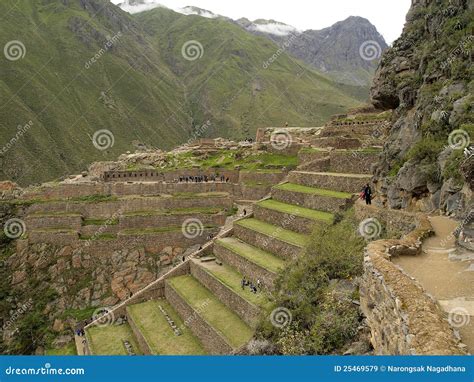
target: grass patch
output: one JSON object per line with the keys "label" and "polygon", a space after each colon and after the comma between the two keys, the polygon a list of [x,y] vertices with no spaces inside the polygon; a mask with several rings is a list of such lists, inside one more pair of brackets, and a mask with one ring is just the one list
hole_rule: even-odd
{"label": "grass patch", "polygon": [[304,247],[308,243],[309,237],[289,230],[284,229],[280,227],[253,218],[241,220],[235,223],[241,226],[258,232],[269,236],[277,239],[300,247]]}
{"label": "grass patch", "polygon": [[324,221],[330,223],[334,220],[334,215],[330,213],[315,210],[294,205],[284,203],[276,201],[277,200],[268,199],[257,203],[257,205],[273,210],[284,213],[319,221]]}
{"label": "grass patch", "polygon": [[62,317],[63,319],[72,318],[78,321],[83,321],[92,317],[94,312],[97,308],[98,307],[87,307],[89,308],[81,309],[67,309],[63,312]]}
{"label": "grass patch", "polygon": [[29,216],[34,217],[57,217],[55,216],[64,217],[78,217],[82,216],[82,215],[78,213],[74,213],[68,212],[62,211],[64,212],[36,212],[29,215]]}
{"label": "grass patch", "polygon": [[153,216],[174,215],[200,214],[210,214],[208,215],[216,214],[223,211],[221,208],[213,207],[191,207],[189,208],[185,208],[169,210],[157,210],[139,211],[135,211],[124,213],[123,216]]}
{"label": "grass patch", "polygon": [[[269,308],[269,301],[263,292],[259,292],[256,294],[252,293],[249,288],[241,289],[241,281],[243,276],[236,271],[232,268],[225,264],[219,265],[214,262],[210,263],[202,263],[203,268],[205,269],[225,285],[241,297],[255,305],[265,308]],[[252,280],[255,282],[257,280]]]}
{"label": "grass patch", "polygon": [[250,340],[253,335],[253,330],[232,311],[219,301],[209,290],[204,287],[195,279],[190,274],[173,278],[167,281],[192,307],[199,310],[201,316],[213,327],[222,333],[232,347],[237,348],[243,345]]}
{"label": "grass patch", "polygon": [[95,195],[90,195],[75,197],[69,198],[68,200],[75,202],[95,203],[113,201],[119,200],[116,196],[100,194],[93,194]]}
{"label": "grass patch", "polygon": [[58,356],[77,355],[77,350],[74,342],[67,345],[62,348],[56,349],[47,349],[45,352],[46,355]]}
{"label": "grass patch", "polygon": [[[201,355],[206,353],[199,339],[193,335],[189,328],[185,326],[179,316],[169,303],[165,300],[157,300],[134,305],[127,307],[127,311],[151,348],[152,353],[157,355],[161,354],[168,355]],[[175,323],[180,330],[181,336],[176,336],[163,314],[159,309],[160,304]]]}
{"label": "grass patch", "polygon": [[241,256],[262,267],[276,273],[283,269],[285,265],[284,260],[270,253],[264,251],[256,247],[252,246],[237,239],[232,237],[227,238],[219,239],[216,242],[221,245],[227,249],[236,253]]}
{"label": "grass patch", "polygon": [[118,218],[100,219],[88,218],[83,220],[82,225],[85,226],[92,225],[97,226],[116,225],[120,222],[119,221]]}
{"label": "grass patch", "polygon": [[275,186],[275,189],[283,190],[286,191],[297,192],[322,196],[332,197],[344,199],[351,198],[352,194],[344,192],[336,191],[305,186],[297,184],[289,183],[283,183],[285,184]]}
{"label": "grass patch", "polygon": [[[146,235],[147,234],[151,234],[169,232],[177,232],[182,230],[182,226],[170,226],[166,227],[145,228],[137,229],[125,229],[121,231],[121,233],[126,234],[140,235],[142,234]],[[209,229],[216,228],[216,226],[210,225],[203,225],[204,229]]]}
{"label": "grass patch", "polygon": [[102,233],[104,234],[90,235],[82,235],[80,236],[80,240],[113,240],[117,239],[117,235],[109,233]]}
{"label": "grass patch", "polygon": [[126,340],[130,342],[136,354],[141,354],[140,350],[134,336],[133,332],[128,324],[124,324],[120,325],[112,325],[101,327],[94,326],[86,330],[86,334],[89,340],[89,344],[94,355],[128,355],[122,341]]}

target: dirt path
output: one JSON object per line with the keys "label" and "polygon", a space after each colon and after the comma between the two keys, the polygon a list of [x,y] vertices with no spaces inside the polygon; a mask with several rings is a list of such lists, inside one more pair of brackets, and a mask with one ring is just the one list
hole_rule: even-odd
{"label": "dirt path", "polygon": [[459,224],[455,221],[446,217],[435,216],[430,218],[435,234],[423,242],[423,254],[415,257],[403,256],[392,259],[394,263],[400,265],[408,274],[417,279],[427,292],[436,298],[442,307],[448,314],[448,319],[453,327],[459,331],[463,342],[467,345],[470,353],[474,353],[474,253],[455,246],[455,240],[452,233]]}

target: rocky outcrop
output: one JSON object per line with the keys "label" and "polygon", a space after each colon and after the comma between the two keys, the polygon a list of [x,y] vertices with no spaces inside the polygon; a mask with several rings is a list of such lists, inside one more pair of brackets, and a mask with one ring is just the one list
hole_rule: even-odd
{"label": "rocky outcrop", "polygon": [[385,204],[392,208],[410,208],[415,210],[430,211],[438,210],[458,216],[463,215],[471,203],[472,177],[472,159],[468,162],[465,157],[471,155],[470,142],[474,136],[472,105],[472,65],[474,37],[472,33],[472,2],[465,0],[438,1],[426,0],[413,0],[402,35],[383,55],[371,89],[372,102],[375,107],[385,109],[395,109],[392,121],[392,127],[375,173],[377,187]]}

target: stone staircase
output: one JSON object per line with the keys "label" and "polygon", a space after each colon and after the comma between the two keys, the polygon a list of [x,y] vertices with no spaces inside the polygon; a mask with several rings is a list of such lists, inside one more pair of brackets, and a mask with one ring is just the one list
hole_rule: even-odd
{"label": "stone staircase", "polygon": [[[189,266],[188,272],[165,278],[163,297],[128,305],[126,311],[128,324],[134,337],[127,341],[138,344],[137,352],[148,354],[226,354],[235,353],[251,339],[259,320],[269,314],[271,304],[264,290],[272,290],[279,271],[302,252],[310,240],[310,234],[314,226],[332,224],[335,214],[348,208],[362,188],[370,179],[371,175],[339,172],[312,171],[306,167],[304,171],[298,170],[290,172],[286,181],[273,187],[270,196],[256,203],[252,215],[234,222],[231,236],[215,238],[207,252],[188,260]],[[94,337],[100,335],[101,328],[91,326],[86,330],[92,354],[104,354]],[[241,282],[244,277],[254,283],[259,279],[263,287],[256,294],[251,292],[248,287],[242,288]],[[114,354],[121,353],[116,348]]]}

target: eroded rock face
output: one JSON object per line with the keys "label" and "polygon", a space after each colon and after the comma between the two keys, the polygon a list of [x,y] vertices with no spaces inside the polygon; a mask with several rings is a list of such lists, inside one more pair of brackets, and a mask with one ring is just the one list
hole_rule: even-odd
{"label": "eroded rock face", "polygon": [[[461,148],[453,149],[448,137],[453,131],[461,129],[473,140],[474,129],[472,107],[474,100],[472,93],[472,63],[474,36],[468,27],[473,3],[466,0],[413,0],[402,35],[383,55],[371,88],[371,99],[375,108],[394,109],[392,127],[379,163],[374,170],[378,190],[382,197],[383,203],[393,208],[424,206],[429,209],[438,209],[451,214],[459,210],[460,205],[467,206],[471,197],[472,183],[472,160],[468,163],[463,159],[462,150],[469,147],[469,142]],[[463,187],[463,181],[468,187]]]}

